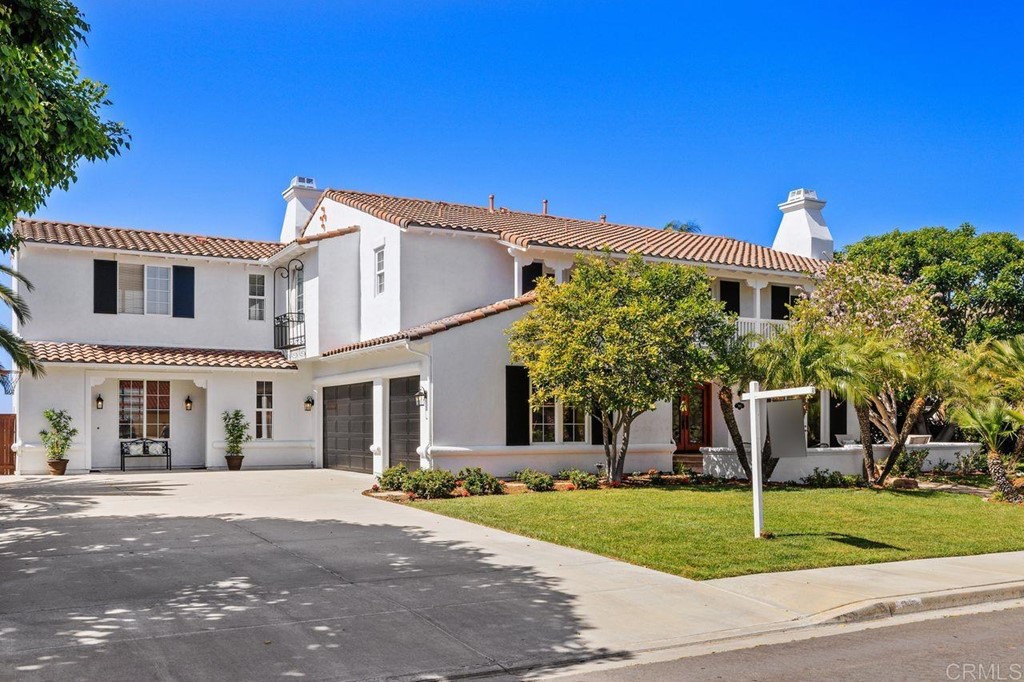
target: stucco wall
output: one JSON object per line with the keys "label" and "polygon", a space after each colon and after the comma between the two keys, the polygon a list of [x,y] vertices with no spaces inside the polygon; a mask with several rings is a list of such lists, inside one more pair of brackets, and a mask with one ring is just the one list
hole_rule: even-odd
{"label": "stucco wall", "polygon": [[[272,273],[269,268],[244,262],[118,254],[79,248],[58,248],[27,244],[18,252],[17,267],[36,286],[33,292],[22,291],[32,311],[32,318],[20,331],[29,340],[67,341],[135,345],[176,346],[200,348],[272,349]],[[101,259],[161,266],[183,265],[195,267],[195,318],[177,318],[167,315],[97,314],[93,312],[93,259]],[[248,273],[265,273],[268,291],[265,321],[249,321],[248,316]]]}

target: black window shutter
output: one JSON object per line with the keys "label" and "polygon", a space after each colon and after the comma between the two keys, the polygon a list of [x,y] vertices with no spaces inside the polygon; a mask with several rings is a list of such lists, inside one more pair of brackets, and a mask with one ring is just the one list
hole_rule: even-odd
{"label": "black window shutter", "polygon": [[771,319],[778,320],[785,320],[789,319],[789,312],[788,307],[791,301],[789,287],[785,286],[772,285],[771,290]]}
{"label": "black window shutter", "polygon": [[602,421],[595,408],[591,417],[591,445],[604,445],[604,437]]}
{"label": "black window shutter", "polygon": [[740,289],[739,282],[731,281],[720,281],[720,298],[724,305],[726,312],[738,315],[740,312]]}
{"label": "black window shutter", "polygon": [[522,267],[522,278],[523,294],[531,291],[536,287],[536,283],[539,278],[543,276],[543,262],[536,262]]}
{"label": "black window shutter", "polygon": [[95,259],[94,264],[94,313],[101,314],[117,314],[117,261]]}
{"label": "black window shutter", "polygon": [[526,368],[519,366],[506,366],[505,388],[506,408],[506,445],[530,445],[530,412],[529,401],[530,393],[529,380]]}
{"label": "black window shutter", "polygon": [[173,312],[173,317],[186,318],[194,318],[194,267],[188,266],[173,266],[172,280],[173,292],[172,298]]}

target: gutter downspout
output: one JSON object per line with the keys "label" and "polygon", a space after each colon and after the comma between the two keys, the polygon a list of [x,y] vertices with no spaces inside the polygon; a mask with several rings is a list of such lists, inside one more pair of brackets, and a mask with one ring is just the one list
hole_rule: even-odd
{"label": "gutter downspout", "polygon": [[427,405],[426,409],[427,431],[427,437],[426,442],[417,447],[417,453],[420,455],[422,467],[422,462],[425,458],[433,469],[433,464],[430,454],[431,449],[434,438],[433,425],[433,408],[436,397],[433,392],[432,375],[432,359],[430,353],[416,350],[411,347],[410,341],[406,340],[404,348],[408,352],[423,358],[426,377]]}

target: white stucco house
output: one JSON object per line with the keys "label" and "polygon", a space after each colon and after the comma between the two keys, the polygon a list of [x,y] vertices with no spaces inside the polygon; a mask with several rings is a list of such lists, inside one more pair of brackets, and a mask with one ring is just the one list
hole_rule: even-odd
{"label": "white stucco house", "polygon": [[[604,457],[599,434],[587,414],[558,405],[532,411],[527,404],[528,380],[522,368],[510,366],[505,330],[529,308],[533,283],[541,275],[569,278],[575,254],[605,249],[706,268],[722,301],[737,316],[740,331],[769,331],[785,321],[789,300],[832,255],[832,240],[814,191],[794,190],[780,207],[783,214],[773,248],[729,238],[559,217],[495,207],[465,205],[345,190],[317,189],[312,179],[298,177],[284,192],[286,210],[279,243],[21,219],[14,227],[24,240],[13,264],[37,286],[20,290],[32,308],[32,320],[14,329],[30,342],[47,370],[43,379],[21,378],[13,399],[18,422],[17,469],[20,474],[46,471],[38,435],[46,408],[68,409],[79,431],[67,471],[75,473],[121,469],[122,443],[146,437],[170,446],[172,468],[224,468],[222,412],[241,408],[252,424],[255,440],[247,444],[245,466],[330,467],[378,473],[391,464],[452,469],[474,464],[501,476],[525,466],[551,471],[573,465],[590,469]],[[729,444],[710,386],[680,387],[680,400],[645,415],[635,423],[627,470],[670,469],[674,454],[697,453],[701,446]],[[827,397],[817,427],[824,442],[847,430],[847,407]],[[128,458],[126,469],[167,466],[166,458]]]}

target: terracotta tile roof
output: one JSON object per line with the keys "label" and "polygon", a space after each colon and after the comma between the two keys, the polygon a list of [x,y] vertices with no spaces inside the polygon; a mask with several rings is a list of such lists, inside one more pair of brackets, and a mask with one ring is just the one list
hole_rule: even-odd
{"label": "terracotta tile roof", "polygon": [[254,351],[108,345],[65,342],[28,342],[39,361],[46,363],[77,363],[164,366],[293,370],[297,367],[276,351]]}
{"label": "terracotta tile roof", "polygon": [[439,320],[400,331],[396,333],[346,345],[322,353],[323,358],[361,349],[384,345],[398,341],[409,340],[416,340],[504,312],[525,306],[533,302],[536,294],[532,291],[518,297],[501,301],[483,307],[449,316]]}
{"label": "terracotta tile roof", "polygon": [[631,253],[703,264],[715,264],[793,272],[816,272],[826,265],[824,261],[786,253],[755,244],[726,237],[684,233],[653,228],[584,220],[500,209],[492,211],[486,207],[407,198],[345,190],[325,190],[325,197],[403,227],[412,225],[493,234],[516,246],[545,246],[587,250],[611,249],[616,252]]}
{"label": "terracotta tile roof", "polygon": [[88,247],[196,256],[253,260],[258,260],[272,256],[284,247],[282,243],[239,239],[89,225],[19,218],[14,223],[15,232],[27,241]]}

